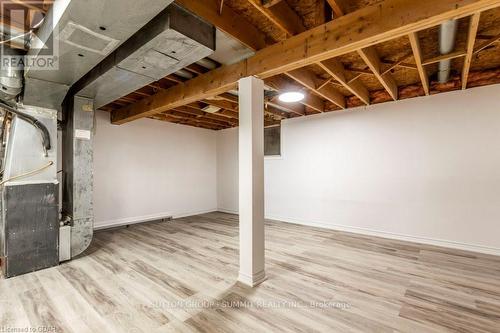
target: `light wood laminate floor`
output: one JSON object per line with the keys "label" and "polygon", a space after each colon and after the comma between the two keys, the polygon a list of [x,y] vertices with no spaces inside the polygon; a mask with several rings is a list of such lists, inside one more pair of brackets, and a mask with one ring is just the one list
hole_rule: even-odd
{"label": "light wood laminate floor", "polygon": [[222,213],[211,213],[168,222],[144,224],[96,233],[94,242],[85,256],[54,268],[7,280],[0,280],[0,329],[25,328],[44,329],[49,332],[339,332],[500,332],[500,257],[486,255],[270,221],[266,222],[266,268],[268,279],[257,288],[251,289],[236,283],[238,268],[238,224],[236,216]]}

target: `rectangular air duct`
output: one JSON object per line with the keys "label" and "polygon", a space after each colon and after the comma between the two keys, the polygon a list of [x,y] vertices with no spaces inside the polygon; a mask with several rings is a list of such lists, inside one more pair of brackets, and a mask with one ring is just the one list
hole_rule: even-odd
{"label": "rectangular air duct", "polygon": [[139,31],[72,87],[71,94],[94,99],[95,107],[99,108],[144,86],[156,81],[212,54],[215,49],[215,28],[176,4],[172,4]]}
{"label": "rectangular air duct", "polygon": [[63,100],[70,86],[76,82],[104,59],[108,55],[173,2],[172,0],[55,0],[44,21],[31,42],[31,47],[27,55],[33,58],[35,63],[47,57],[55,56],[54,60],[59,68],[26,68],[25,75],[24,104],[59,109]]}

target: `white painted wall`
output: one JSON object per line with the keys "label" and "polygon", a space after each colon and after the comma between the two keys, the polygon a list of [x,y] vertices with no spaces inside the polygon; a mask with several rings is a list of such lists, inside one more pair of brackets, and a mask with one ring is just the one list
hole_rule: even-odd
{"label": "white painted wall", "polygon": [[[500,85],[491,86],[377,105],[345,112],[337,112],[287,120],[282,125],[283,155],[282,159],[265,159],[265,174],[266,217],[286,221],[474,250],[500,254]],[[218,132],[217,142],[218,204],[220,210],[236,212],[238,208],[237,128]]]}
{"label": "white painted wall", "polygon": [[214,131],[179,125],[147,119],[143,119],[119,126],[111,125],[108,113],[97,111],[97,118],[94,155],[94,166],[95,188],[94,196],[95,224],[97,228],[112,225],[126,224],[170,216],[176,217],[217,210],[216,165],[216,132]]}

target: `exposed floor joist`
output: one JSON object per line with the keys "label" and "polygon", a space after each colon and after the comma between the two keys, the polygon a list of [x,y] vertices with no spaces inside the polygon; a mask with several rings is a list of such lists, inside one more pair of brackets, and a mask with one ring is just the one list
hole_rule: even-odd
{"label": "exposed floor joist", "polygon": [[234,88],[239,78],[254,75],[262,78],[266,78],[360,49],[366,48],[378,43],[406,35],[412,32],[433,27],[446,20],[464,17],[499,5],[499,0],[443,0],[438,2],[430,0],[423,0],[416,2],[409,0],[387,0],[375,6],[367,7],[290,38],[282,42],[258,51],[254,56],[232,65],[224,66],[158,93],[135,104],[112,113],[112,123],[120,124],[144,117],[225,92]]}
{"label": "exposed floor joist", "polygon": [[479,46],[478,48],[474,50],[473,54],[476,54],[480,52],[497,42],[500,41],[500,34],[497,35],[492,37]]}
{"label": "exposed floor joist", "polygon": [[[274,89],[278,91],[296,91],[305,90],[305,88],[301,89],[299,86],[294,84],[287,81],[279,75],[272,77],[265,80],[266,85],[267,85]],[[318,112],[325,112],[325,104],[323,99],[318,96],[311,93],[305,93],[305,99],[300,103]]]}
{"label": "exposed floor joist", "polygon": [[431,58],[422,61],[422,65],[425,66],[440,62],[440,61],[445,60],[458,58],[466,56],[467,52],[464,50],[457,50],[459,51],[455,51],[448,54],[441,55]]}
{"label": "exposed floor joist", "polygon": [[185,0],[176,0],[176,2],[216,26],[217,28],[231,36],[238,36],[238,40],[248,47],[254,50],[258,50],[267,46],[266,38],[264,34],[243,18],[226,5],[221,14],[219,11],[219,7],[215,1]]}
{"label": "exposed floor joist", "polygon": [[430,94],[429,89],[429,80],[428,75],[425,68],[422,63],[422,57],[423,59],[420,42],[417,31],[409,34],[410,43],[412,48],[413,54],[419,73],[419,74],[425,94],[428,95]]}
{"label": "exposed floor joist", "polygon": [[286,72],[286,75],[298,82],[312,91],[316,94],[328,100],[344,110],[346,107],[345,97],[330,85],[326,85],[321,87],[320,88],[317,77],[310,71],[304,68],[300,68],[292,71]]}
{"label": "exposed floor joist", "polygon": [[292,8],[288,5],[286,1],[275,1],[265,7],[260,0],[246,0],[251,4],[277,27],[288,36],[292,36],[300,33],[305,31],[306,29],[303,24],[302,20]]}
{"label": "exposed floor joist", "polygon": [[468,77],[474,49],[480,18],[480,13],[476,13],[470,17],[469,27],[468,31],[467,42],[467,50],[466,48],[467,53],[465,57],[463,70],[462,73],[462,89],[466,89]]}
{"label": "exposed floor joist", "polygon": [[346,76],[344,67],[341,62],[336,59],[332,58],[318,63],[325,71],[343,85],[347,89],[361,100],[368,106],[370,102],[368,90],[364,87],[362,83],[357,80],[352,82],[348,82]]}
{"label": "exposed floor joist", "polygon": [[335,14],[337,18],[338,17],[345,15],[346,13],[345,9],[347,8],[346,4],[343,2],[347,0],[327,0],[328,3],[332,9],[332,10]]}
{"label": "exposed floor joist", "polygon": [[390,73],[383,74],[381,68],[381,62],[379,57],[374,47],[372,46],[363,49],[359,49],[358,52],[361,57],[371,70],[376,77],[384,87],[389,93],[394,100],[398,100],[398,88],[396,83],[394,79]]}

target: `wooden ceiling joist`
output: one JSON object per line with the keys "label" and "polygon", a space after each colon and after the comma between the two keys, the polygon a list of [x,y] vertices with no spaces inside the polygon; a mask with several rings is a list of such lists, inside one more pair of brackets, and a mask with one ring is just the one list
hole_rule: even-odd
{"label": "wooden ceiling joist", "polygon": [[473,14],[470,18],[468,33],[467,38],[467,50],[466,48],[467,53],[465,57],[463,70],[462,73],[462,89],[466,89],[468,77],[474,49],[480,18],[480,12]]}
{"label": "wooden ceiling joist", "polygon": [[214,114],[219,115],[226,117],[235,119],[239,119],[239,113],[237,112],[226,110],[221,110]]}
{"label": "wooden ceiling joist", "polygon": [[270,87],[279,91],[302,91],[305,96],[304,100],[299,103],[310,108],[318,112],[324,112],[325,108],[325,104],[323,99],[316,95],[307,92],[299,86],[295,84],[290,83],[284,79],[279,75],[272,77],[265,80],[266,85],[270,86]]}
{"label": "wooden ceiling joist", "polygon": [[[390,66],[381,73],[382,75],[390,72],[396,68],[398,66],[412,69],[416,69],[416,66],[404,62],[413,56],[413,52],[409,52],[395,61],[391,64],[388,65]],[[386,60],[382,60],[382,63],[386,63],[387,65],[388,61]]]}
{"label": "wooden ceiling joist", "polygon": [[429,87],[429,80],[427,72],[425,68],[422,63],[422,57],[423,59],[420,42],[417,31],[409,34],[410,43],[412,48],[413,54],[418,70],[419,74],[425,94],[428,95],[430,94]]}
{"label": "wooden ceiling joist", "polygon": [[200,109],[195,105],[189,105],[185,106],[181,106],[177,108],[173,109],[175,110],[196,116],[204,117],[209,119],[214,120],[228,124],[234,125],[238,123],[238,121],[233,119],[229,118],[216,114],[209,113],[204,111]]}
{"label": "wooden ceiling joist", "polygon": [[320,87],[321,84],[318,81],[318,79],[313,72],[308,70],[305,68],[300,68],[292,71],[286,72],[286,75],[293,79],[316,94],[333,103],[342,109],[345,109],[346,107],[345,97],[343,95],[330,85]]}
{"label": "wooden ceiling joist", "polygon": [[320,26],[258,51],[254,56],[234,64],[222,66],[207,73],[170,88],[122,109],[112,112],[112,123],[121,124],[226,92],[235,88],[240,78],[254,75],[263,79],[361,49],[365,49],[375,44],[407,35],[412,32],[430,28],[446,20],[465,17],[498,6],[500,0],[422,0],[418,1],[408,0],[386,0],[376,5],[366,7]]}
{"label": "wooden ceiling joist", "polygon": [[358,53],[371,70],[376,77],[384,87],[389,93],[394,100],[398,100],[398,88],[394,79],[390,73],[382,74],[381,69],[381,62],[379,57],[374,47],[373,46],[358,50]]}
{"label": "wooden ceiling joist", "polygon": [[422,65],[425,66],[436,63],[440,62],[441,60],[445,60],[458,58],[466,56],[467,52],[464,50],[460,50],[449,53],[450,54],[441,55],[422,61]]}
{"label": "wooden ceiling joist", "polygon": [[477,48],[474,50],[473,54],[476,54],[482,51],[488,47],[499,41],[500,41],[500,33],[495,36],[492,37],[486,41]]}
{"label": "wooden ceiling joist", "polygon": [[306,30],[303,23],[301,18],[297,14],[288,4],[286,1],[274,1],[265,6],[262,4],[261,0],[248,0],[248,2],[268,19],[277,27],[288,36],[292,36],[305,31]]}
{"label": "wooden ceiling joist", "polygon": [[343,2],[346,0],[327,0],[328,3],[332,9],[333,13],[334,12],[336,17],[339,17],[345,15],[346,13],[345,9],[347,8],[346,4]]}
{"label": "wooden ceiling joist", "polygon": [[295,114],[300,116],[304,116],[306,114],[305,110],[304,105],[297,103],[285,103],[280,101],[276,98],[269,102],[268,103],[268,104],[277,108],[285,109],[288,111],[287,112]]}
{"label": "wooden ceiling joist", "polygon": [[225,6],[221,14],[219,11],[220,9],[216,1],[207,0],[203,1],[197,0],[176,0],[177,3],[216,26],[217,28],[231,36],[238,36],[238,40],[248,47],[254,50],[258,50],[263,48],[267,45],[265,35],[250,23],[236,13],[229,7]]}
{"label": "wooden ceiling joist", "polygon": [[367,88],[363,86],[361,82],[357,80],[349,83],[346,77],[345,70],[343,64],[338,60],[334,58],[317,63],[325,70],[325,71],[343,85],[347,89],[356,96],[368,106],[370,102],[369,94]]}
{"label": "wooden ceiling joist", "polygon": [[206,99],[202,101],[205,102],[205,103],[222,109],[226,109],[232,111],[238,111],[238,103],[231,102],[226,100]]}
{"label": "wooden ceiling joist", "polygon": [[45,14],[47,13],[47,10],[45,6],[38,6],[34,4],[36,3],[32,1],[32,2],[24,0],[10,0],[11,3],[14,3],[22,6],[28,9],[41,12]]}

